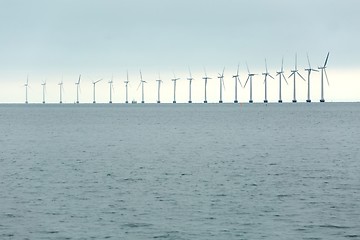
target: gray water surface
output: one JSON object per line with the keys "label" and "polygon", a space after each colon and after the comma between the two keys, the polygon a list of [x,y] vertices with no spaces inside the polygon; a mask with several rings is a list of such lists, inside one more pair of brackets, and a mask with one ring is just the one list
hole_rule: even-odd
{"label": "gray water surface", "polygon": [[359,152],[360,128],[360,103],[299,104],[207,104],[156,104],[36,105],[0,105],[0,239],[222,239],[360,239],[360,156]]}

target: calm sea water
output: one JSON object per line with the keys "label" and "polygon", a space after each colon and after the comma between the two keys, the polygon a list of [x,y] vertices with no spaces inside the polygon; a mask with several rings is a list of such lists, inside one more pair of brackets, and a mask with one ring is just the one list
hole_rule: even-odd
{"label": "calm sea water", "polygon": [[360,239],[360,156],[359,152],[360,132],[360,103],[299,104],[258,104],[248,105],[220,104],[102,105],[0,105],[0,239],[233,239]]}

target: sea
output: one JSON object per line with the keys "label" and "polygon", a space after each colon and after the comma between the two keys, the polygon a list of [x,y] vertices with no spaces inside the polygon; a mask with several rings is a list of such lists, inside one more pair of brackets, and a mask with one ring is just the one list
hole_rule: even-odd
{"label": "sea", "polygon": [[0,104],[0,239],[195,239],[200,240],[217,239],[271,239],[275,240],[288,239],[360,239],[360,103],[296,103],[244,104],[13,104]]}

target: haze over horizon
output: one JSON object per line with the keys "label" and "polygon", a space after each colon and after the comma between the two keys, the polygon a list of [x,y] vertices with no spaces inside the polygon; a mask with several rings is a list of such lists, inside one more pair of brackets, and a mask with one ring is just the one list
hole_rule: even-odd
{"label": "haze over horizon", "polygon": [[[104,84],[114,75],[115,89],[114,102],[124,102],[124,80],[129,69],[131,85],[129,100],[140,100],[141,91],[136,91],[139,81],[139,68],[143,71],[144,79],[148,81],[145,94],[146,102],[156,102],[156,81],[159,71],[164,82],[162,89],[162,102],[172,102],[172,84],[173,70],[181,80],[178,84],[178,102],[186,102],[188,97],[188,66],[192,69],[195,79],[193,89],[194,102],[203,102],[203,84],[204,66],[213,79],[209,83],[209,102],[218,102],[219,83],[216,77],[225,65],[225,83],[224,102],[233,102],[233,76],[239,62],[241,82],[245,82],[247,76],[246,61],[251,71],[260,74],[264,71],[264,59],[267,59],[269,70],[276,79],[269,81],[269,102],[277,101],[278,81],[274,73],[281,68],[281,57],[285,58],[284,67],[287,78],[294,65],[294,54],[298,53],[298,65],[301,74],[306,78],[306,73],[303,69],[308,67],[306,56],[308,52],[313,68],[323,65],[327,52],[330,52],[328,71],[330,86],[325,85],[325,101],[359,101],[359,79],[360,53],[358,45],[360,38],[357,25],[360,20],[357,10],[360,6],[360,2],[355,0],[337,1],[333,0],[303,1],[264,0],[246,1],[229,0],[225,1],[186,0],[180,1],[153,0],[115,1],[57,0],[53,1],[37,0],[32,1],[16,0],[3,2],[0,16],[0,103],[9,102],[24,102],[26,76],[29,74],[31,89],[29,95],[29,102],[41,102],[41,82],[47,80],[47,102],[58,102],[58,83],[63,78],[65,91],[64,102],[72,103],[75,98],[75,83],[79,74],[83,74],[81,102],[92,102],[92,81],[103,77],[105,81],[97,86],[97,102],[108,102],[108,84]],[[254,80],[254,102],[263,101],[263,76],[259,75]],[[312,101],[319,102],[320,74],[312,74]],[[297,84],[298,101],[304,102],[306,96],[306,84],[298,77]],[[292,101],[292,79],[288,79],[289,86],[283,85],[284,102]],[[239,101],[248,101],[248,88],[239,90]]]}

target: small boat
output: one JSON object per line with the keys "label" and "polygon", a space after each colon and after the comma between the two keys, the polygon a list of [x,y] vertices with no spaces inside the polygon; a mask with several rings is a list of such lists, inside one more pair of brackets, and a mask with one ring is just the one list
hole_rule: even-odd
{"label": "small boat", "polygon": [[135,104],[138,102],[136,100],[131,100],[133,101],[130,103]]}

